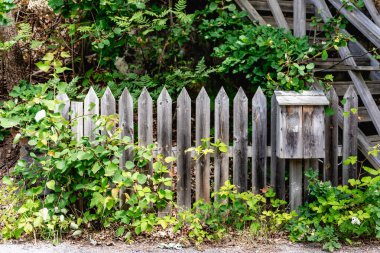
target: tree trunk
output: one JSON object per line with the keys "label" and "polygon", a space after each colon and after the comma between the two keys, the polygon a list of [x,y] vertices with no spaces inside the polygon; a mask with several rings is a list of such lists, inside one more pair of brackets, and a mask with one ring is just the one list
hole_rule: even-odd
{"label": "tree trunk", "polygon": [[[26,73],[25,68],[25,64],[22,53],[19,46],[16,43],[9,51],[5,52],[0,52],[0,103],[8,99],[9,93],[15,85],[16,85],[24,78]],[[4,170],[12,167],[18,159],[20,151],[20,147],[12,145],[12,140],[15,133],[11,132],[10,136],[9,136],[2,142],[0,142],[0,175]],[[17,29],[15,24],[13,21],[10,25],[6,26],[0,26],[0,40],[2,42],[11,40],[17,33]],[[13,15],[9,14],[9,18],[14,21]]]}

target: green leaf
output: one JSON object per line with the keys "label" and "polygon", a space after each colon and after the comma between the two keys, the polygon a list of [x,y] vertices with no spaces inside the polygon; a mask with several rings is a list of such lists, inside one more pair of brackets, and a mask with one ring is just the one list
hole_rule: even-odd
{"label": "green leaf", "polygon": [[46,185],[47,188],[53,190],[55,189],[55,181],[53,180],[51,180],[47,182]]}
{"label": "green leaf", "polygon": [[41,59],[44,61],[53,61],[54,58],[54,54],[49,52],[50,53],[48,53]]}
{"label": "green leaf", "polygon": [[99,163],[97,162],[93,165],[92,170],[92,171],[95,175],[101,168],[101,167]]}
{"label": "green leaf", "polygon": [[171,163],[177,160],[176,159],[175,157],[166,157],[165,159],[165,163]]}
{"label": "green leaf", "polygon": [[209,6],[209,10],[212,11],[216,10],[218,7],[217,3],[213,2],[211,2]]}
{"label": "green leaf", "polygon": [[12,179],[10,177],[6,176],[4,176],[2,180],[2,182],[6,185],[11,186],[13,183]]}
{"label": "green leaf", "polygon": [[314,63],[310,63],[306,65],[306,69],[310,70],[314,69],[315,65]]}
{"label": "green leaf", "polygon": [[11,128],[17,126],[21,122],[20,118],[0,118],[0,126],[4,128]]}
{"label": "green leaf", "polygon": [[69,58],[70,56],[70,54],[69,53],[64,51],[65,52],[61,52],[60,56],[63,58]]}
{"label": "green leaf", "polygon": [[119,237],[123,235],[125,231],[125,228],[123,227],[119,227],[116,231],[116,237]]}
{"label": "green leaf", "polygon": [[114,164],[115,163],[110,163],[110,164],[106,166],[105,171],[105,175],[106,177],[110,177],[114,175],[115,175],[115,173],[118,169],[118,165]]}
{"label": "green leaf", "polygon": [[127,161],[125,164],[125,168],[128,170],[132,170],[135,166],[135,164],[131,161]]}
{"label": "green leaf", "polygon": [[50,63],[46,62],[39,62],[37,63],[36,64],[36,65],[40,70],[44,72],[48,72],[50,68]]}
{"label": "green leaf", "polygon": [[328,59],[328,54],[326,50],[323,50],[322,53],[321,58],[322,56],[322,60],[324,60],[324,61]]}
{"label": "green leaf", "polygon": [[147,180],[147,176],[143,174],[138,174],[137,179],[138,183],[141,184],[145,184]]}
{"label": "green leaf", "polygon": [[92,152],[90,151],[84,152],[86,151],[79,151],[77,155],[77,158],[80,160],[89,160],[93,158],[94,156]]}
{"label": "green leaf", "polygon": [[35,119],[37,123],[38,122],[42,120],[42,119],[46,117],[46,112],[45,110],[41,110],[35,115]]}

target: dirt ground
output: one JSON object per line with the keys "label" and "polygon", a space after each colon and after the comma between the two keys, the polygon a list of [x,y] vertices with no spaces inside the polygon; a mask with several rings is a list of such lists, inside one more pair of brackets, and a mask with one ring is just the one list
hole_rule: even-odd
{"label": "dirt ground", "polygon": [[[212,253],[246,253],[244,252],[267,253],[283,252],[292,253],[321,253],[323,252],[320,246],[307,244],[295,244],[282,240],[280,241],[273,241],[269,243],[259,243],[255,242],[242,244],[238,243],[232,244],[234,243],[228,243],[227,245],[209,246],[204,246],[200,248],[189,247],[189,248],[176,249],[170,248],[171,244],[166,244],[163,246],[169,246],[169,249],[162,249],[163,244],[157,243],[141,243],[127,244],[120,242],[107,244],[103,244],[95,246],[90,243],[82,242],[65,241],[56,246],[53,245],[47,242],[39,242],[35,243],[31,242],[8,242],[0,245],[0,253],[22,253],[26,252],[31,253],[115,253],[121,252],[126,253],[153,252],[162,253],[193,253],[197,252]],[[337,252],[357,253],[358,252],[374,253],[380,252],[380,242],[375,243],[368,243],[347,247],[345,247]]]}

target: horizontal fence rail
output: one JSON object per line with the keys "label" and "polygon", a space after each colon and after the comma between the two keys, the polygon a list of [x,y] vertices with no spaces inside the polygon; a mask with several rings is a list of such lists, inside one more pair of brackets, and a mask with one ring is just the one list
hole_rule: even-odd
{"label": "horizontal fence rail", "polygon": [[[63,117],[76,121],[71,128],[77,139],[85,136],[94,139],[96,126],[92,119],[92,115],[118,115],[120,128],[122,137],[128,136],[140,145],[148,145],[153,143],[156,135],[157,148],[153,151],[155,155],[176,156],[177,160],[173,166],[177,180],[176,185],[178,206],[190,208],[194,200],[203,199],[210,202],[211,190],[218,191],[226,180],[231,180],[239,191],[252,191],[257,192],[269,185],[273,187],[280,198],[285,198],[289,191],[289,199],[299,205],[307,187],[307,182],[303,176],[304,171],[310,168],[321,171],[321,178],[331,181],[333,185],[347,182],[347,177],[356,177],[356,166],[343,165],[342,178],[339,178],[339,170],[342,166],[338,162],[338,157],[348,158],[357,154],[357,109],[357,95],[351,85],[345,95],[347,102],[342,110],[350,116],[345,117],[343,129],[343,146],[338,144],[338,98],[334,90],[328,91],[327,96],[330,102],[330,107],[336,112],[325,116],[325,137],[325,158],[318,160],[305,160],[300,164],[279,159],[276,155],[276,103],[273,98],[270,106],[263,92],[259,87],[252,100],[248,98],[241,87],[230,105],[230,100],[223,87],[217,95],[215,101],[211,101],[205,89],[201,90],[195,101],[195,111],[193,115],[191,98],[184,87],[174,103],[164,87],[155,104],[146,88],[142,90],[141,94],[136,104],[126,88],[117,102],[108,86],[100,100],[91,87],[83,102],[70,101],[66,94],[61,94],[57,97],[64,105],[60,111]],[[189,148],[201,145],[202,139],[212,137],[211,142],[219,140],[228,145],[228,151],[224,153],[217,150],[212,154],[203,156],[195,161],[191,152],[184,152]],[[124,168],[125,162],[133,158],[133,154],[127,150],[122,155],[119,167]],[[289,167],[289,182],[285,182],[286,168]],[[146,173],[152,173],[152,164],[147,164]],[[137,125],[137,141],[134,131],[134,125]],[[249,128],[253,129],[249,140]],[[102,129],[101,134],[106,135],[106,131]],[[195,182],[191,182],[195,173]],[[215,105],[211,111],[212,102]]]}

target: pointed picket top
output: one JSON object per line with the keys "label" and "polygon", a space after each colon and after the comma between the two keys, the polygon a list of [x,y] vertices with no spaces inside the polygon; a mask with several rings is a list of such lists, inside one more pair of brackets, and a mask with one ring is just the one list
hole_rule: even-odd
{"label": "pointed picket top", "polygon": [[256,92],[254,96],[252,102],[253,100],[253,105],[257,104],[257,103],[261,104],[259,103],[265,103],[266,105],[266,97],[264,93],[261,88],[262,87],[259,87]]}
{"label": "pointed picket top", "polygon": [[84,100],[84,115],[87,115],[84,119],[84,136],[89,136],[90,140],[94,140],[95,139],[95,135],[94,131],[96,128],[95,122],[93,122],[92,117],[94,115],[98,115],[99,113],[99,100],[96,93],[92,86],[89,91]]}
{"label": "pointed picket top", "polygon": [[335,89],[334,88],[330,88],[332,89],[328,90],[326,96],[329,100],[329,101],[333,100],[338,99],[338,96]]}
{"label": "pointed picket top", "polygon": [[104,115],[109,115],[116,114],[116,101],[114,96],[111,91],[109,87],[107,87],[101,99],[101,114]]}
{"label": "pointed picket top", "polygon": [[142,103],[147,103],[152,102],[152,99],[147,89],[145,88],[147,87],[144,87],[142,92],[139,97],[138,101]]}
{"label": "pointed picket top", "polygon": [[157,102],[159,103],[157,104],[166,103],[171,103],[172,101],[172,100],[166,88],[164,87],[159,96]]}
{"label": "pointed picket top", "polygon": [[347,90],[344,96],[345,99],[352,98],[356,98],[357,100],[357,95],[353,85],[350,85]]}
{"label": "pointed picket top", "polygon": [[186,89],[187,88],[182,88],[182,89],[177,99],[178,103],[180,101],[186,101],[191,99]]}
{"label": "pointed picket top", "polygon": [[248,99],[243,89],[241,88],[243,87],[240,87],[235,97],[234,98],[234,104],[241,103],[243,103],[247,101]]}
{"label": "pointed picket top", "polygon": [[94,98],[94,97],[98,98],[96,93],[93,87],[91,86],[85,98],[86,101],[86,99],[88,100],[90,98]]}
{"label": "pointed picket top", "polygon": [[227,100],[228,100],[228,96],[223,87],[221,87],[221,88],[217,95],[215,99],[215,102],[221,102]]}
{"label": "pointed picket top", "polygon": [[196,99],[196,103],[197,105],[201,103],[206,103],[208,102],[209,104],[210,99],[204,87],[202,87],[202,88],[198,95]]}
{"label": "pointed picket top", "polygon": [[70,100],[67,94],[65,93],[61,93],[57,95],[56,99],[61,102],[56,106],[55,112],[60,112],[62,116],[63,117],[68,120],[69,119],[70,101]]}

